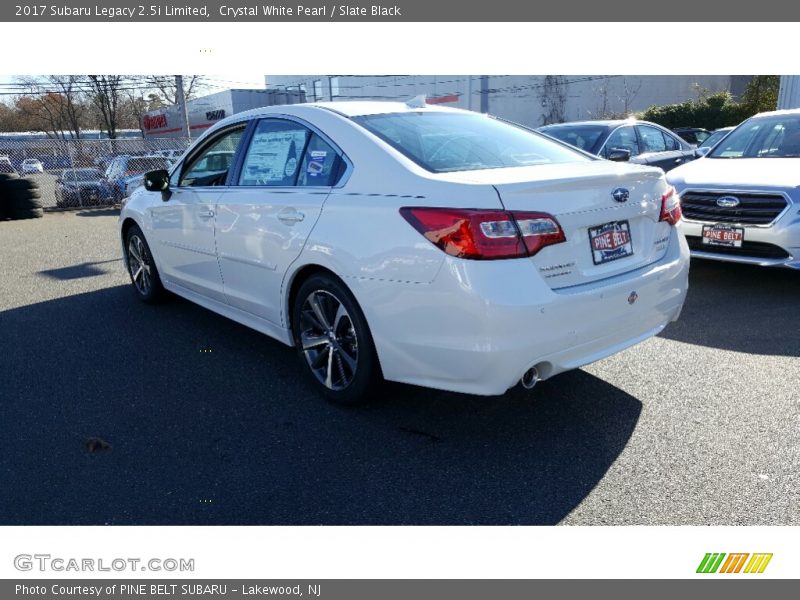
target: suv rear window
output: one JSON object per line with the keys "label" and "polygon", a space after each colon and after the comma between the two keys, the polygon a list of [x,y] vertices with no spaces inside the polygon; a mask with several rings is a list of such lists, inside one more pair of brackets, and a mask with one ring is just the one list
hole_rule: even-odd
{"label": "suv rear window", "polygon": [[517,126],[482,115],[439,112],[410,112],[361,116],[353,118],[354,121],[386,142],[419,165],[432,172],[448,172],[586,161],[590,159],[539,134]]}

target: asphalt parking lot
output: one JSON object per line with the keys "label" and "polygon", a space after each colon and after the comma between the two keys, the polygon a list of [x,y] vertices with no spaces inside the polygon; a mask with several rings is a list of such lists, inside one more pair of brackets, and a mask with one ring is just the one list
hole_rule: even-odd
{"label": "asphalt parking lot", "polygon": [[480,398],[391,384],[365,408],[345,409],[322,402],[305,382],[292,349],[178,298],[154,308],[133,298],[121,263],[114,210],[50,213],[41,219],[0,224],[0,524],[523,524],[799,525],[800,517],[800,273],[694,261],[690,293],[682,318],[654,339],[584,369],[558,376],[527,393],[518,388],[499,398]]}

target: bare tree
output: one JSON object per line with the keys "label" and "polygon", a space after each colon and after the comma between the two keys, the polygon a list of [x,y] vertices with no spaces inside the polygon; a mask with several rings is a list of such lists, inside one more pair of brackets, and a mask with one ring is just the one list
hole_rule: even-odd
{"label": "bare tree", "polygon": [[[152,88],[165,105],[174,105],[178,103],[178,92],[175,80],[175,76],[167,75],[146,75],[142,79],[146,86]],[[199,75],[183,75],[184,100],[188,100],[194,98],[202,88],[206,87],[206,77]]]}
{"label": "bare tree", "polygon": [[125,80],[124,76],[118,75],[87,75],[92,89],[92,101],[96,108],[99,110],[104,127],[110,140],[117,138],[117,131],[119,127],[119,109],[122,98],[122,88]]}
{"label": "bare tree", "polygon": [[44,77],[21,77],[17,80],[29,89],[28,93],[22,94],[16,103],[18,109],[34,129],[43,130],[54,137],[65,139],[68,133],[75,139],[79,138],[86,111],[84,88],[81,84],[82,75],[49,75]]}
{"label": "bare tree", "polygon": [[589,117],[597,119],[624,119],[630,116],[633,103],[642,87],[642,80],[640,79],[634,83],[629,81],[628,77],[622,77],[622,88],[619,93],[612,96],[609,90],[608,79],[604,79],[602,83],[598,86],[593,88],[592,93],[597,99],[596,107],[594,111],[589,111]]}
{"label": "bare tree", "polygon": [[542,105],[543,113],[541,117],[542,125],[546,125],[564,122],[565,118],[568,82],[565,77],[548,75],[544,78],[544,82],[538,94]]}
{"label": "bare tree", "polygon": [[623,111],[625,116],[629,116],[631,112],[631,106],[642,87],[642,80],[639,78],[636,84],[632,84],[627,77],[623,77],[623,89],[620,99],[623,105]]}

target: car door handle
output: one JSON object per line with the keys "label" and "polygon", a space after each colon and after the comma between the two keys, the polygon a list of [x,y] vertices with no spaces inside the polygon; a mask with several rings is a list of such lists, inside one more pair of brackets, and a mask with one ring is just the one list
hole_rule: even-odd
{"label": "car door handle", "polygon": [[281,222],[289,224],[294,223],[300,222],[304,220],[305,216],[302,212],[297,211],[294,209],[291,209],[282,211],[278,214],[278,218]]}
{"label": "car door handle", "polygon": [[198,213],[198,216],[203,219],[208,219],[214,217],[215,214],[213,210],[209,210]]}
{"label": "car door handle", "polygon": [[683,160],[683,158],[678,158],[673,161],[677,164],[681,163]]}

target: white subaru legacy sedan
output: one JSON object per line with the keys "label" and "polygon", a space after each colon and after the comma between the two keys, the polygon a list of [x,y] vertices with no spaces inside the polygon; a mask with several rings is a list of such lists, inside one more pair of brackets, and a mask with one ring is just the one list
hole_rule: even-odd
{"label": "white subaru legacy sedan", "polygon": [[230,116],[206,132],[170,171],[151,171],[123,208],[119,223],[125,262],[137,296],[150,303],[169,291],[297,348],[305,368],[320,392],[337,403],[363,401],[380,378],[441,389],[485,395],[501,394],[520,381],[527,388],[560,372],[599,360],[653,336],[678,317],[688,289],[689,249],[676,227],[681,215],[679,200],[660,169],[600,160],[530,130],[484,115],[411,101],[325,103],[270,107]]}

